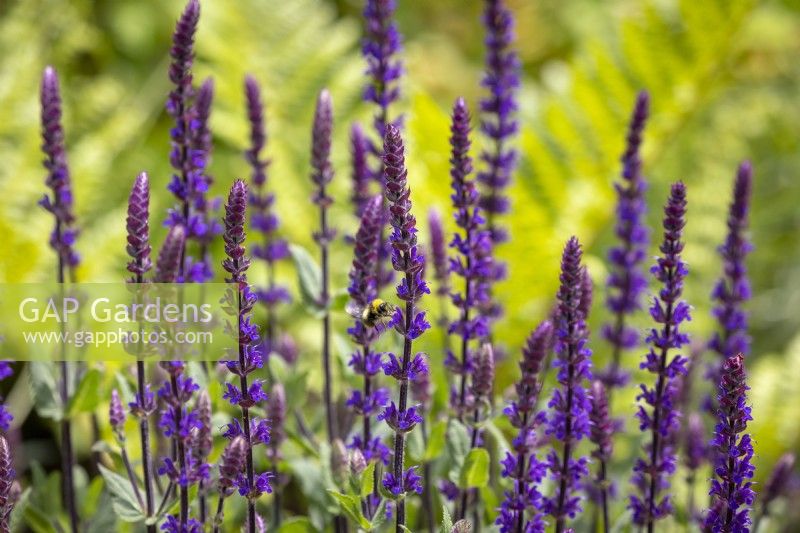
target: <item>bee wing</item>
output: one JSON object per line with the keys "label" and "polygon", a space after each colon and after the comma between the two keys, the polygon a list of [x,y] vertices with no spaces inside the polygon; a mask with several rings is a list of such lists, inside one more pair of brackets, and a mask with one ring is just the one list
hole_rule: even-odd
{"label": "bee wing", "polygon": [[361,318],[363,313],[364,308],[356,302],[350,299],[345,306],[345,310],[347,313],[355,318]]}

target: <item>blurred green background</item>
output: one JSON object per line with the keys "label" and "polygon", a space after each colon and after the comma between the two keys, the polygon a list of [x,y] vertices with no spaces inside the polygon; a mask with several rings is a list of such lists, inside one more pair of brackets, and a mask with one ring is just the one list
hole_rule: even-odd
{"label": "blurred green background", "polygon": [[[800,248],[797,244],[800,194],[800,2],[796,0],[507,0],[517,17],[517,44],[525,69],[520,104],[522,162],[511,189],[513,213],[506,218],[514,240],[497,252],[510,263],[510,277],[496,289],[506,308],[506,317],[497,327],[497,337],[516,355],[526,334],[547,314],[556,288],[558,259],[563,242],[574,233],[586,244],[587,262],[596,286],[592,331],[602,324],[606,252],[612,241],[613,190],[628,117],[636,92],[643,87],[652,93],[652,118],[645,132],[644,167],[649,183],[650,223],[655,229],[670,182],[682,178],[690,188],[686,257],[691,269],[686,295],[695,309],[689,329],[696,339],[707,339],[713,330],[709,292],[722,267],[715,248],[722,241],[733,174],[740,159],[751,158],[755,171],[751,234],[757,248],[748,261],[755,295],[749,306],[754,344],[749,366],[759,480],[782,452],[800,445]],[[173,200],[166,189],[170,174],[167,157],[169,120],[165,112],[169,40],[182,0],[3,0],[0,4],[0,281],[13,282],[45,280],[53,276],[54,258],[46,243],[52,220],[36,203],[44,192],[39,133],[38,88],[43,66],[53,64],[61,75],[67,141],[80,229],[81,281],[119,281],[125,274],[124,227],[125,201],[134,176],[143,169],[150,173],[153,193],[152,220],[156,244],[164,237],[160,222]],[[372,110],[360,100],[364,66],[359,51],[361,3],[354,0],[205,0],[197,40],[196,82],[213,75],[217,87],[212,120],[215,147],[211,166],[216,194],[222,195],[235,177],[249,177],[242,153],[247,141],[242,82],[245,73],[253,73],[264,86],[270,140],[267,151],[273,161],[270,178],[286,239],[310,248],[314,213],[309,207],[309,132],[316,92],[329,87],[336,109],[334,222],[342,234],[355,231],[350,205],[348,128],[353,119],[368,123]],[[403,95],[414,212],[423,225],[430,206],[449,214],[448,115],[453,99],[462,94],[474,110],[480,97],[483,50],[479,0],[401,0],[397,18],[405,41]],[[316,325],[297,303],[284,313],[285,321],[302,342],[301,366],[317,370]],[[342,243],[334,251],[334,286],[344,288],[350,249]],[[497,389],[503,393],[518,375],[513,357],[500,367]],[[15,388],[8,397],[20,417],[25,417],[25,392]],[[616,398],[616,412],[632,415],[634,391]],[[604,365],[607,348],[599,339],[593,342],[597,366]],[[436,372],[440,340],[431,334],[428,341]],[[282,264],[279,276],[295,288],[293,267]],[[338,331],[344,333],[345,315],[337,314]],[[636,441],[619,445],[630,456]],[[634,368],[640,354],[630,353],[627,362]],[[264,279],[257,265],[250,279]],[[311,376],[312,387],[319,384],[318,371]],[[646,327],[646,312],[636,320]]]}

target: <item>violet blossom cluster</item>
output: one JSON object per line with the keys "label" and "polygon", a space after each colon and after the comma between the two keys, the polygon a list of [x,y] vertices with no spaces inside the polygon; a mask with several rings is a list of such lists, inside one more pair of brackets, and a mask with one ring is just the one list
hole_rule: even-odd
{"label": "violet blossom cluster", "polygon": [[7,440],[4,436],[0,435],[0,530],[4,533],[11,531],[10,526],[10,518],[20,492],[15,480],[16,476],[11,449]]}
{"label": "violet blossom cluster", "polygon": [[585,267],[581,265],[582,255],[581,245],[576,237],[571,237],[564,247],[561,264],[560,287],[557,296],[559,303],[556,315],[554,368],[558,370],[557,379],[558,384],[548,405],[546,433],[562,443],[562,452],[560,456],[555,447],[546,456],[547,467],[556,486],[553,495],[544,499],[544,511],[556,519],[556,531],[563,532],[566,519],[575,517],[581,510],[580,497],[577,492],[588,473],[588,457],[574,457],[574,452],[579,442],[590,435],[590,420],[591,402],[585,383],[591,379],[591,351],[587,346],[585,318],[581,309],[583,297]]}
{"label": "violet blossom cluster", "polygon": [[686,374],[687,359],[678,354],[672,355],[671,351],[678,350],[689,342],[689,336],[681,331],[681,324],[690,319],[690,306],[681,299],[684,279],[689,272],[681,256],[684,246],[682,238],[686,212],[686,189],[683,183],[679,182],[672,185],[669,199],[664,209],[663,229],[664,237],[660,247],[661,255],[650,271],[661,287],[650,308],[650,315],[658,327],[651,329],[646,339],[650,348],[639,368],[652,374],[655,381],[652,385],[640,384],[639,405],[636,415],[640,423],[640,431],[650,432],[650,440],[644,447],[645,457],[638,458],[635,464],[632,482],[639,492],[631,495],[629,507],[633,510],[633,522],[638,525],[646,525],[651,531],[655,521],[671,514],[673,507],[669,492],[670,478],[675,471],[677,462],[674,446],[674,433],[679,424],[679,415],[675,402],[679,376]]}
{"label": "violet blossom cluster", "polygon": [[755,497],[752,479],[756,470],[751,462],[754,453],[751,437],[746,433],[747,423],[752,420],[751,409],[746,402],[747,387],[743,353],[727,358],[722,369],[722,375],[718,388],[718,421],[710,445],[714,450],[714,475],[709,493],[712,498],[712,504],[705,517],[704,530],[716,533],[747,533],[751,522],[750,513]]}
{"label": "violet blossom cluster", "polygon": [[449,325],[448,334],[456,336],[460,339],[458,356],[448,349],[445,360],[445,366],[458,377],[457,388],[451,391],[451,406],[461,420],[472,407],[469,393],[468,380],[474,370],[475,348],[470,342],[488,336],[488,320],[478,311],[489,300],[488,281],[492,269],[491,247],[489,233],[483,228],[484,220],[478,207],[479,196],[474,181],[468,178],[472,170],[472,160],[469,155],[470,144],[470,116],[464,100],[460,98],[454,103],[451,127],[451,198],[454,210],[454,216],[459,232],[455,233],[449,246],[455,252],[449,259],[449,272],[463,280],[463,290],[451,292],[451,300],[459,312],[459,317]]}
{"label": "violet blossom cluster", "polygon": [[[477,175],[477,181],[482,184],[480,207],[486,215],[486,224],[492,248],[509,240],[508,230],[498,223],[498,218],[510,211],[510,201],[506,193],[518,162],[518,152],[511,144],[519,129],[517,118],[517,94],[520,83],[520,62],[516,51],[513,47],[515,21],[512,13],[502,0],[486,0],[482,20],[486,30],[485,44],[486,48],[486,68],[482,83],[488,94],[480,102],[481,118],[481,130],[487,139],[487,147],[482,150],[480,157],[484,165]],[[482,314],[494,321],[502,315],[502,306],[496,299],[491,298],[483,305]],[[506,263],[495,259],[492,266],[491,281],[496,282],[506,278]]]}
{"label": "violet blossom cluster", "polygon": [[250,145],[244,155],[251,168],[251,182],[249,198],[250,216],[250,224],[253,231],[259,234],[260,242],[252,247],[252,256],[264,261],[267,268],[267,281],[264,287],[256,292],[259,301],[264,305],[267,313],[263,352],[267,356],[281,347],[276,338],[277,307],[282,303],[289,303],[291,298],[286,287],[276,282],[275,278],[276,262],[289,257],[288,243],[278,235],[280,222],[274,208],[275,195],[267,190],[268,170],[271,161],[262,155],[267,142],[263,105],[260,88],[254,77],[248,75],[245,79],[245,94],[247,105],[247,115],[250,127]]}
{"label": "violet blossom cluster", "polygon": [[[402,117],[390,118],[389,107],[400,98],[399,80],[403,72],[402,62],[398,57],[401,50],[401,37],[394,19],[396,4],[395,0],[366,0],[363,15],[365,22],[365,37],[362,43],[362,51],[367,63],[368,84],[364,90],[364,99],[377,105],[378,109],[373,120],[373,126],[380,139],[385,139],[388,124],[400,128]],[[380,156],[382,152],[379,144],[372,147],[374,154]],[[376,179],[382,180],[379,167],[375,174]]]}
{"label": "violet blossom cluster", "polygon": [[610,249],[608,256],[611,272],[607,280],[609,291],[606,298],[606,305],[611,314],[611,320],[602,327],[602,336],[612,347],[611,362],[600,377],[608,389],[621,387],[628,383],[629,374],[620,369],[622,352],[638,346],[639,336],[636,329],[627,323],[627,318],[641,308],[641,296],[647,286],[647,279],[643,271],[643,263],[647,256],[649,233],[645,225],[646,205],[645,195],[646,184],[642,173],[640,151],[642,135],[649,113],[649,94],[643,91],[638,94],[627,133],[625,150],[621,158],[622,168],[621,181],[615,184],[617,196],[615,234],[619,243]]}
{"label": "violet blossom cluster", "polygon": [[383,364],[384,373],[397,381],[399,385],[398,404],[392,401],[379,416],[395,433],[392,469],[384,474],[383,485],[397,499],[395,512],[398,531],[405,526],[405,500],[402,496],[409,492],[422,493],[421,478],[416,472],[416,467],[405,468],[405,436],[423,419],[417,406],[408,406],[408,385],[429,371],[424,353],[413,353],[413,344],[430,326],[423,311],[417,307],[422,295],[431,293],[423,277],[424,259],[418,247],[416,221],[411,209],[410,190],[408,186],[403,143],[399,130],[391,124],[387,127],[384,145],[384,166],[385,196],[389,205],[390,223],[393,230],[390,237],[392,249],[392,267],[403,276],[397,287],[397,298],[406,304],[403,308],[398,306],[392,320],[394,328],[403,338],[403,352],[399,357],[393,353],[388,353],[388,359]]}
{"label": "violet blossom cluster", "polygon": [[212,181],[206,170],[209,155],[211,140],[208,124],[214,87],[208,79],[197,92],[193,86],[192,66],[194,57],[194,39],[200,15],[200,5],[198,0],[190,0],[176,24],[170,55],[172,59],[169,70],[169,77],[174,86],[168,97],[166,110],[176,123],[170,132],[171,142],[170,160],[174,173],[168,187],[178,201],[177,206],[170,210],[166,223],[170,227],[181,226],[185,228],[187,240],[198,242],[201,257],[194,259],[184,251],[178,281],[204,282],[213,278],[213,271],[207,249],[210,240],[221,232],[221,225],[211,217],[216,202],[210,202],[206,196]]}
{"label": "violet blossom cluster", "polygon": [[[349,365],[355,373],[363,377],[363,390],[353,389],[346,405],[362,418],[362,431],[354,434],[348,446],[359,450],[367,461],[376,459],[388,466],[390,452],[388,448],[373,431],[371,418],[384,408],[389,399],[389,390],[376,386],[375,377],[382,369],[382,353],[375,351],[373,346],[382,331],[380,327],[367,326],[359,317],[347,331],[357,348],[351,356]],[[379,232],[383,224],[383,209],[381,197],[375,197],[366,205],[361,217],[361,224],[355,237],[353,262],[349,275],[350,281],[348,291],[351,301],[359,308],[367,307],[377,296],[376,266],[378,254]]]}
{"label": "violet blossom cluster", "polygon": [[371,190],[372,173],[369,167],[370,142],[359,123],[354,123],[351,128],[350,140],[351,150],[352,172],[351,176],[352,180],[352,192],[350,198],[356,217],[361,218],[366,207],[373,196]]}
{"label": "violet blossom cluster", "polygon": [[748,316],[742,305],[752,296],[745,261],[746,257],[753,249],[746,235],[752,186],[752,165],[746,161],[739,165],[734,184],[732,201],[730,205],[727,221],[728,232],[725,241],[719,248],[719,253],[723,260],[723,277],[715,284],[711,297],[718,304],[712,311],[719,324],[719,328],[708,345],[719,356],[719,360],[713,363],[707,377],[714,383],[719,383],[722,366],[727,359],[739,353],[748,355],[750,347],[750,338],[748,334]]}
{"label": "violet blossom cluster", "polygon": [[535,430],[545,422],[545,413],[536,411],[538,400],[542,385],[542,373],[547,355],[552,348],[553,338],[553,327],[551,322],[545,320],[529,336],[523,349],[523,356],[520,362],[521,377],[515,386],[517,398],[503,411],[517,432],[501,463],[503,468],[500,475],[513,481],[512,489],[506,491],[495,523],[500,526],[501,533],[522,532],[537,533],[545,531],[545,525],[541,512],[543,508],[543,498],[537,487],[546,475],[546,464],[538,459],[536,453],[537,439]]}
{"label": "violet blossom cluster", "polygon": [[251,265],[244,246],[245,236],[244,228],[248,198],[247,187],[243,181],[237,179],[231,188],[225,208],[223,237],[226,257],[223,261],[223,268],[229,275],[224,281],[236,285],[238,289],[228,291],[224,302],[226,312],[235,318],[228,323],[228,329],[237,340],[238,347],[235,353],[229,353],[223,363],[234,377],[233,382],[226,382],[226,392],[222,395],[230,404],[241,408],[241,419],[237,417],[227,424],[224,436],[231,440],[242,437],[245,443],[245,469],[236,477],[235,485],[240,495],[247,499],[248,523],[252,525],[249,531],[254,531],[255,517],[255,501],[264,493],[272,493],[271,481],[274,476],[269,472],[255,473],[253,461],[253,447],[257,445],[268,445],[270,441],[270,425],[268,420],[251,417],[250,409],[268,400],[263,381],[256,379],[249,381],[249,376],[263,366],[262,347],[257,324],[252,323],[252,310],[258,298],[248,283],[246,271]]}
{"label": "violet blossom cluster", "polygon": [[[0,428],[3,431],[8,431],[13,420],[13,415],[8,410],[2,397],[0,397]],[[3,381],[13,375],[13,371],[10,361],[0,361],[0,381]],[[2,341],[1,337],[0,341]]]}
{"label": "violet blossom cluster", "polygon": [[54,216],[55,225],[50,237],[49,243],[58,256],[58,281],[63,282],[64,269],[68,269],[74,275],[74,269],[78,266],[80,258],[74,248],[78,232],[74,226],[75,220],[73,208],[74,201],[66,153],[63,128],[61,123],[62,113],[60,90],[57,72],[53,67],[47,66],[44,71],[41,86],[41,121],[43,142],[42,149],[45,155],[44,165],[48,172],[46,184],[51,190],[52,196],[45,195],[40,201],[40,205]]}

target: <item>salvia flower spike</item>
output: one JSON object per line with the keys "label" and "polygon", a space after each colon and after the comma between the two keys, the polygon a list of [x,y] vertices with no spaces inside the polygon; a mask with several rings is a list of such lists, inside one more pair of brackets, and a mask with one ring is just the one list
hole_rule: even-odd
{"label": "salvia flower spike", "polygon": [[268,172],[271,161],[262,154],[267,142],[267,135],[260,87],[254,77],[248,75],[245,79],[245,93],[247,105],[247,114],[250,127],[250,145],[244,156],[251,167],[251,176],[249,192],[250,224],[253,231],[258,233],[260,242],[252,247],[252,257],[265,261],[267,269],[267,282],[263,288],[257,291],[258,300],[266,307],[267,316],[264,334],[264,357],[274,351],[278,351],[278,343],[276,327],[277,309],[281,303],[289,303],[291,299],[287,288],[275,281],[276,263],[289,257],[288,243],[278,235],[280,223],[274,207],[275,195],[267,190]]}
{"label": "salvia flower spike", "polygon": [[609,495],[608,464],[611,459],[613,451],[613,444],[612,439],[614,431],[614,422],[609,415],[609,401],[605,386],[598,379],[592,383],[591,392],[591,404],[590,419],[591,423],[590,440],[594,445],[592,455],[598,463],[594,489],[597,494],[603,521],[603,531],[610,531],[609,502]]}
{"label": "salvia flower spike", "polygon": [[678,378],[686,373],[687,358],[673,353],[689,342],[689,336],[681,331],[681,324],[690,319],[690,307],[682,298],[684,278],[689,272],[681,256],[684,246],[682,235],[686,220],[686,189],[683,183],[677,182],[671,186],[671,194],[665,207],[663,223],[664,237],[660,249],[661,253],[651,271],[661,287],[650,308],[651,317],[658,327],[652,328],[645,341],[651,346],[639,368],[652,374],[655,381],[650,385],[640,384],[639,404],[637,414],[641,431],[650,433],[650,440],[644,447],[645,456],[636,460],[632,482],[639,492],[631,495],[629,507],[633,510],[633,523],[647,526],[648,532],[653,532],[654,522],[671,514],[673,507],[669,492],[670,478],[675,471],[677,459],[673,444],[679,416],[675,401]]}
{"label": "salvia flower spike", "polygon": [[453,304],[459,311],[459,316],[449,325],[448,334],[459,338],[457,355],[450,351],[446,354],[445,363],[449,371],[459,376],[455,389],[451,393],[451,406],[459,419],[463,420],[465,415],[471,408],[468,381],[473,370],[476,348],[473,342],[488,336],[487,318],[479,311],[488,300],[488,279],[491,273],[492,260],[489,233],[483,227],[484,222],[478,206],[479,195],[474,182],[470,177],[472,170],[472,161],[469,155],[470,143],[470,116],[464,100],[460,98],[454,103],[451,127],[451,197],[456,225],[459,229],[449,244],[453,252],[449,261],[449,272],[459,278],[463,284],[460,291],[452,291],[451,296]]}
{"label": "salvia flower spike", "polygon": [[[149,225],[149,211],[150,195],[148,175],[144,171],[136,177],[129,197],[126,223],[127,235],[127,252],[130,257],[127,268],[132,274],[129,283],[145,283],[144,277],[152,267]],[[152,461],[150,443],[150,426],[149,417],[155,410],[155,402],[146,379],[144,359],[140,357],[137,361],[137,385],[135,401],[129,404],[131,414],[139,420],[143,476],[145,496],[145,510],[149,518],[154,512],[153,474],[151,469]],[[155,525],[147,526],[148,533],[155,532]]]}
{"label": "salvia flower spike", "polygon": [[497,224],[496,217],[509,211],[509,200],[505,193],[517,164],[518,153],[509,144],[518,131],[518,123],[516,118],[517,104],[517,94],[520,82],[520,63],[516,52],[513,48],[515,22],[512,13],[505,4],[504,0],[484,0],[483,22],[487,33],[485,39],[486,51],[486,69],[482,83],[488,94],[481,102],[482,121],[481,130],[489,139],[491,147],[483,151],[481,156],[486,168],[478,174],[478,181],[484,185],[485,191],[481,198],[481,207],[487,214],[487,221],[493,243],[504,243],[508,237],[506,230]]}
{"label": "salvia flower spike", "polygon": [[[205,256],[209,241],[222,230],[219,224],[212,219],[210,211],[213,206],[205,197],[211,182],[206,170],[210,149],[211,139],[208,122],[213,94],[213,85],[209,79],[196,91],[193,85],[192,67],[194,59],[194,40],[200,16],[200,5],[198,0],[190,0],[176,23],[170,55],[172,60],[169,69],[169,78],[173,85],[167,101],[166,110],[176,123],[170,132],[171,141],[170,163],[174,171],[169,187],[177,201],[176,207],[170,210],[166,223],[169,227],[183,226],[186,232],[177,281],[205,282],[213,277],[209,258]],[[188,241],[197,241],[201,256],[196,261],[184,250]]]}
{"label": "salvia flower spike", "polygon": [[739,165],[734,184],[732,201],[730,205],[727,221],[728,232],[724,242],[719,248],[719,253],[723,260],[723,277],[715,284],[711,297],[718,304],[712,312],[720,325],[709,344],[710,348],[719,355],[718,360],[712,363],[708,377],[714,384],[719,382],[722,366],[727,359],[739,353],[748,355],[750,347],[750,338],[748,334],[748,316],[742,305],[752,296],[745,260],[753,247],[746,236],[752,190],[752,166],[747,160]]}
{"label": "salvia flower spike", "polygon": [[10,516],[16,502],[13,493],[13,489],[16,476],[13,466],[13,460],[10,446],[5,436],[0,435],[0,532],[6,533],[10,532]]}
{"label": "salvia flower spike", "polygon": [[228,275],[225,282],[236,284],[237,290],[227,296],[230,307],[229,313],[236,317],[231,327],[235,332],[238,342],[238,353],[231,353],[224,363],[233,376],[238,379],[238,385],[230,382],[226,383],[227,390],[222,396],[232,404],[241,408],[241,420],[237,417],[228,425],[224,435],[231,440],[242,435],[246,445],[245,472],[238,477],[236,483],[239,493],[247,499],[248,519],[251,533],[255,531],[255,501],[264,493],[272,493],[271,479],[275,476],[270,472],[255,473],[253,457],[253,445],[268,445],[270,440],[270,426],[268,420],[251,418],[250,409],[267,400],[262,381],[257,379],[249,381],[248,376],[264,365],[258,327],[252,323],[252,310],[257,298],[248,284],[246,271],[251,263],[244,248],[245,234],[244,229],[248,196],[247,187],[243,181],[237,179],[231,188],[225,208],[224,224],[225,230],[223,235],[226,257],[222,265]]}
{"label": "salvia flower spike", "polygon": [[[356,318],[348,332],[357,348],[350,358],[349,365],[355,373],[363,377],[363,388],[352,391],[347,404],[362,420],[361,428],[352,437],[348,446],[359,451],[367,461],[377,460],[388,466],[390,452],[379,436],[374,435],[372,420],[385,406],[389,397],[389,390],[376,386],[376,375],[382,371],[382,354],[374,350],[373,345],[383,329],[368,325],[360,318]],[[369,306],[377,295],[376,266],[378,255],[379,231],[383,224],[383,208],[382,197],[373,197],[366,205],[361,216],[361,222],[355,238],[353,263],[350,271],[348,291],[351,300],[359,309]],[[368,511],[372,502],[366,502]]]}
{"label": "salvia flower spike", "polygon": [[645,196],[646,185],[642,170],[640,151],[643,132],[649,113],[649,94],[643,91],[638,94],[629,125],[624,152],[621,159],[622,165],[621,179],[615,186],[617,197],[615,233],[618,243],[609,250],[608,257],[611,269],[607,282],[609,289],[605,302],[612,319],[602,327],[602,336],[611,346],[611,361],[600,377],[610,393],[627,383],[629,375],[620,368],[622,353],[639,345],[638,331],[628,323],[629,317],[641,308],[642,295],[648,284],[643,265],[647,255],[649,233],[645,224],[646,206]]}
{"label": "salvia flower spike", "polygon": [[42,148],[45,155],[44,165],[48,172],[46,184],[51,190],[52,196],[44,196],[39,202],[42,207],[54,215],[55,227],[51,234],[49,243],[58,256],[58,282],[64,282],[64,272],[68,270],[74,279],[74,269],[79,265],[79,257],[74,248],[78,230],[74,227],[75,219],[73,208],[74,203],[62,124],[62,109],[58,74],[54,68],[47,66],[44,71],[41,87],[41,120],[43,141]]}
{"label": "salvia flower spike", "polygon": [[556,357],[552,366],[558,370],[557,378],[558,384],[548,404],[550,412],[547,418],[546,433],[562,443],[561,455],[553,448],[547,456],[546,462],[555,486],[553,495],[545,499],[544,511],[555,518],[557,533],[563,532],[567,518],[573,518],[581,511],[580,498],[577,493],[582,481],[588,474],[588,457],[574,457],[577,444],[590,434],[590,420],[591,402],[585,383],[591,379],[591,351],[587,346],[585,318],[580,310],[584,280],[584,268],[581,263],[582,255],[581,246],[577,238],[572,237],[565,246],[561,263],[560,288],[557,295],[559,303],[556,316],[555,341]]}
{"label": "salvia flower spike", "polygon": [[[482,168],[477,175],[477,180],[482,186],[480,205],[487,218],[487,226],[492,247],[507,241],[509,237],[507,229],[497,220],[510,211],[510,201],[506,193],[518,161],[518,153],[512,144],[518,132],[517,112],[517,95],[520,83],[520,61],[513,47],[514,35],[514,16],[502,0],[484,0],[483,23],[486,29],[486,67],[482,82],[487,94],[481,101],[481,129],[487,141],[486,146],[481,152]],[[493,321],[502,315],[502,306],[495,298],[491,298],[481,312]],[[491,282],[498,282],[506,277],[506,263],[495,259],[492,266]]]}
{"label": "salvia flower spike", "polygon": [[351,148],[352,174],[352,187],[351,202],[354,208],[356,216],[360,218],[364,211],[372,196],[370,189],[370,183],[372,180],[372,176],[369,166],[368,156],[370,152],[370,144],[360,124],[354,123],[351,128],[350,140]]}
{"label": "salvia flower spike", "polygon": [[[320,249],[320,260],[322,275],[321,290],[317,304],[325,310],[329,306],[329,246],[335,235],[335,231],[329,227],[328,210],[334,199],[328,194],[328,188],[335,174],[330,160],[331,150],[331,140],[333,125],[333,113],[331,96],[327,89],[323,89],[318,95],[312,130],[311,163],[311,179],[315,187],[311,201],[318,206],[319,218],[319,229],[312,235]],[[332,394],[332,381],[330,355],[330,313],[326,310],[322,316],[322,349],[323,391],[327,433],[329,442],[333,442],[337,435],[337,431]]]}
{"label": "salvia flower spike", "polygon": [[423,276],[424,258],[418,249],[416,220],[411,211],[410,191],[407,180],[403,143],[399,130],[393,125],[388,125],[384,142],[384,162],[385,196],[389,205],[390,223],[393,230],[390,237],[393,269],[403,276],[397,288],[397,296],[406,306],[397,308],[393,320],[394,329],[403,337],[403,353],[399,358],[392,352],[383,364],[384,373],[399,382],[398,404],[392,401],[378,418],[386,421],[395,434],[392,467],[383,477],[383,487],[398,498],[395,503],[395,515],[398,532],[405,527],[406,519],[404,494],[410,492],[422,492],[421,478],[416,472],[416,467],[405,468],[405,453],[406,435],[422,419],[418,409],[408,405],[409,381],[415,381],[420,375],[429,372],[424,354],[412,353],[414,340],[418,339],[430,326],[418,304],[423,295],[430,293]]}
{"label": "salvia flower spike", "polygon": [[[386,129],[389,124],[399,127],[402,120],[399,116],[394,119],[390,118],[390,106],[400,98],[399,80],[403,72],[403,65],[398,56],[401,50],[401,37],[394,19],[396,4],[395,0],[367,0],[363,12],[366,26],[364,39],[362,43],[362,52],[367,62],[368,83],[364,91],[364,99],[379,106],[374,118],[374,127],[380,139],[385,138]],[[378,145],[376,153],[380,154]]]}
{"label": "salvia flower spike", "polygon": [[[2,397],[0,397],[0,430],[4,431],[8,431],[12,422],[14,417],[8,410]],[[0,361],[0,382],[13,375],[13,371],[10,361]],[[2,337],[0,337],[0,343],[3,341]]]}
{"label": "salvia flower spike", "polygon": [[751,462],[754,453],[751,437],[746,433],[747,423],[752,420],[751,409],[746,403],[746,392],[749,388],[746,383],[744,355],[740,353],[726,359],[722,369],[722,375],[718,388],[718,421],[710,445],[715,451],[714,477],[711,481],[710,494],[712,498],[711,508],[706,513],[704,524],[705,530],[715,533],[747,533],[751,522],[750,513],[755,497],[752,480],[755,470]]}
{"label": "salvia flower spike", "polygon": [[[57,254],[56,282],[62,283],[66,282],[65,275],[69,271],[71,281],[75,282],[75,270],[79,263],[79,257],[74,248],[78,230],[74,229],[73,196],[64,140],[64,133],[61,122],[62,114],[60,90],[58,76],[54,68],[47,66],[44,71],[41,86],[41,119],[43,143],[42,148],[45,155],[44,165],[47,171],[46,185],[51,189],[52,197],[46,195],[40,200],[40,205],[54,216],[55,224],[50,236],[49,244]],[[75,499],[75,489],[72,475],[74,460],[72,449],[71,421],[65,416],[60,423],[61,438],[62,496],[63,503],[69,514],[71,531],[75,532],[78,528],[78,514]],[[67,405],[69,398],[69,366],[65,359],[60,362],[61,373],[59,387],[62,404]]]}
{"label": "salvia flower spike", "polygon": [[542,382],[542,372],[547,355],[552,348],[553,336],[552,322],[544,321],[529,336],[523,349],[523,356],[520,362],[521,377],[515,388],[518,397],[503,410],[517,432],[502,462],[502,477],[511,479],[513,483],[511,490],[506,491],[495,523],[500,527],[501,533],[523,532],[536,533],[544,532],[545,524],[542,516],[543,500],[538,486],[546,474],[546,464],[540,461],[536,454],[536,431],[545,421],[544,413],[535,413]]}
{"label": "salvia flower spike", "polygon": [[796,460],[795,453],[788,452],[783,454],[775,465],[760,494],[760,500],[761,508],[756,520],[752,529],[756,533],[759,531],[760,520],[770,515],[770,506],[776,499],[784,495],[790,487]]}

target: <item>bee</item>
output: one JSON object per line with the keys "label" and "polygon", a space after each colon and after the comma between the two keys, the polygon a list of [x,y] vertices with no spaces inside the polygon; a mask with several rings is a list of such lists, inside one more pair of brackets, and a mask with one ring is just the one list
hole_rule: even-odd
{"label": "bee", "polygon": [[388,322],[394,313],[395,309],[394,305],[381,299],[376,298],[367,305],[362,306],[351,300],[346,307],[346,312],[355,318],[360,319],[365,326],[371,327]]}

